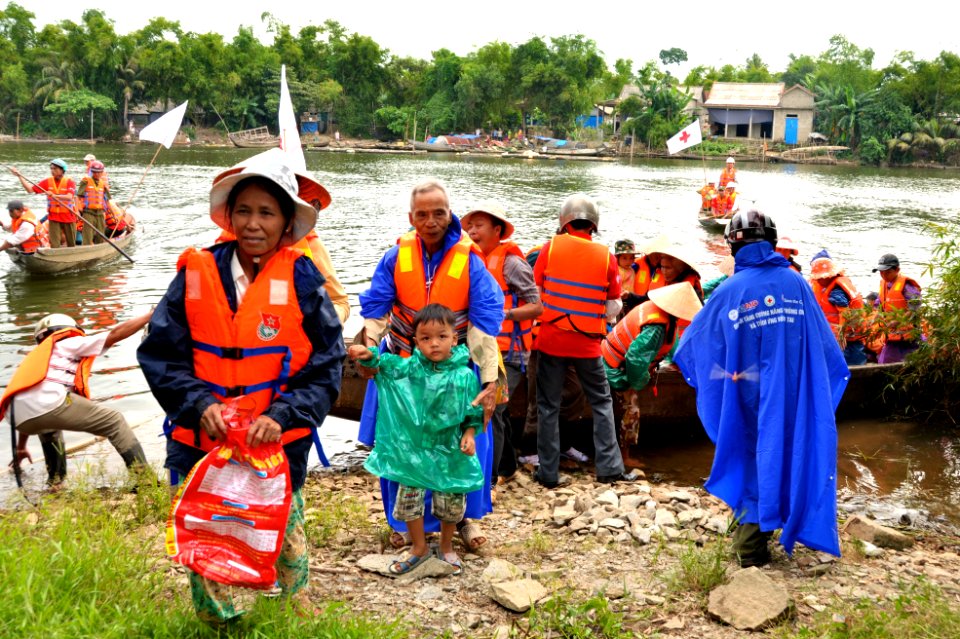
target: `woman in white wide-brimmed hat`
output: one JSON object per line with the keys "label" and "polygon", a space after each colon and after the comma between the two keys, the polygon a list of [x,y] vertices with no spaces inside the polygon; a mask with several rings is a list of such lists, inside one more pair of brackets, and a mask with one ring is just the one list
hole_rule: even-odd
{"label": "woman in white wide-brimmed hat", "polygon": [[[254,448],[264,442],[281,442],[289,463],[292,504],[277,565],[279,584],[285,595],[296,596],[299,604],[306,605],[304,589],[309,579],[301,490],[306,477],[307,459],[315,433],[339,395],[342,363],[345,356],[340,323],[314,263],[301,252],[290,248],[314,229],[318,210],[299,196],[299,184],[292,169],[280,161],[256,163],[217,180],[210,191],[210,218],[237,238],[202,250],[187,248],[178,261],[177,274],[155,311],[149,334],[138,350],[138,360],[153,393],[170,421],[165,466],[170,469],[174,485],[225,437],[227,427],[221,414],[230,399],[242,395],[255,406],[246,444]],[[189,576],[197,615],[212,624],[223,624],[240,615],[227,589],[195,572]]]}

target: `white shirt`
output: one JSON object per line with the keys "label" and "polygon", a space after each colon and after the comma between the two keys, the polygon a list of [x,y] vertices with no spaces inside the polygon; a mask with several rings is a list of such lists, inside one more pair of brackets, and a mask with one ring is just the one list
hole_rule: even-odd
{"label": "white shirt", "polygon": [[[25,222],[20,225],[18,230],[5,238],[5,241],[14,246],[19,246],[28,239],[35,233],[36,229],[34,224],[29,222]],[[5,229],[9,230],[12,226],[4,225]]]}
{"label": "white shirt", "polygon": [[231,273],[236,291],[236,299],[238,308],[248,288],[250,283],[240,263],[236,252],[235,251],[231,261]]}
{"label": "white shirt", "polygon": [[77,368],[84,357],[100,355],[105,349],[105,342],[110,332],[103,332],[92,336],[78,336],[62,339],[53,346],[46,378],[35,386],[19,393],[14,397],[16,418],[18,423],[46,414],[62,405],[68,393],[74,391],[74,383]]}

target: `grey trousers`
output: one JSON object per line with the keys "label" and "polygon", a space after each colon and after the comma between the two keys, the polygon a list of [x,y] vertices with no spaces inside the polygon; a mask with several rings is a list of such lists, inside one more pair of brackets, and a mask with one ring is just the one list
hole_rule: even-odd
{"label": "grey trousers", "polygon": [[107,438],[120,454],[126,453],[139,443],[133,432],[120,412],[92,401],[76,393],[69,392],[63,404],[49,412],[17,424],[17,431],[30,435],[56,431],[67,431],[84,432]]}
{"label": "grey trousers", "polygon": [[593,414],[593,434],[597,475],[616,475],[623,472],[625,466],[617,443],[611,392],[600,357],[588,358],[559,357],[540,352],[537,375],[537,398],[539,426],[537,443],[540,467],[538,472],[540,480],[548,482],[558,481],[559,475],[560,442],[559,437],[559,412],[562,389],[567,365],[573,366]]}

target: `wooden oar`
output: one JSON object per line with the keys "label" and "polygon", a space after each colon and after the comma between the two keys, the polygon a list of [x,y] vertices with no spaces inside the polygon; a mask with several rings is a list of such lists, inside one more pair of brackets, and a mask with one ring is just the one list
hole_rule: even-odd
{"label": "wooden oar", "polygon": [[[90,224],[92,230],[101,238],[118,252],[131,263],[135,262],[132,258],[103,233],[88,221],[85,223]],[[58,197],[51,193],[28,178],[8,165],[3,166],[10,171],[47,195],[56,198]],[[71,202],[68,206],[71,212],[77,220],[83,219],[76,211],[75,207]]]}

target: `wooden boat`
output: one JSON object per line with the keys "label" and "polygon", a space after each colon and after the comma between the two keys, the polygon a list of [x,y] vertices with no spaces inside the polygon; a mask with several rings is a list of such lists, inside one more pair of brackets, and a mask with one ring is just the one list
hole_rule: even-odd
{"label": "wooden boat", "polygon": [[414,150],[421,150],[431,152],[455,152],[461,150],[454,146],[446,143],[436,143],[428,142],[412,141],[412,143]]}
{"label": "wooden boat", "polygon": [[[83,270],[123,257],[111,244],[105,243],[71,247],[49,248],[40,248],[35,253],[25,254],[14,248],[6,251],[13,263],[27,272],[33,274],[47,275],[70,271]],[[116,246],[125,250],[133,241],[137,233],[136,227],[131,231],[110,239]]]}
{"label": "wooden boat", "polygon": [[[642,428],[648,426],[700,426],[696,403],[696,392],[686,382],[678,370],[672,368],[659,371],[654,377],[656,390],[652,384],[639,393],[640,422]],[[890,406],[883,401],[883,392],[890,380],[890,376],[901,368],[899,364],[872,364],[850,367],[851,377],[837,412],[838,417],[866,417],[890,414]],[[355,365],[348,360],[345,364],[340,396],[330,414],[347,419],[359,420],[368,381],[360,377]],[[510,414],[514,421],[522,421],[526,415],[527,405],[526,383],[521,384],[510,400]],[[620,393],[614,393],[614,403],[615,415],[618,422],[623,417],[623,408],[618,397]],[[591,413],[588,405],[585,401],[581,418],[590,419]]]}
{"label": "wooden boat", "polygon": [[279,146],[279,137],[271,134],[266,126],[249,129],[227,134],[229,138],[234,145],[241,148],[259,148]]}
{"label": "wooden boat", "polygon": [[726,216],[721,217],[717,217],[712,214],[702,215],[702,209],[698,209],[698,221],[702,227],[712,232],[724,232],[733,216],[733,212]]}
{"label": "wooden boat", "polygon": [[542,152],[548,155],[550,155],[577,157],[594,157],[600,154],[600,149],[583,148],[573,149],[574,148],[556,147],[545,147]]}

